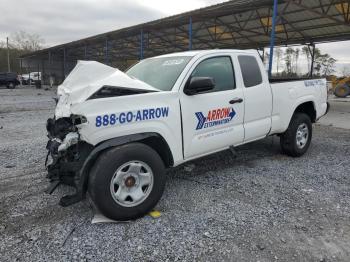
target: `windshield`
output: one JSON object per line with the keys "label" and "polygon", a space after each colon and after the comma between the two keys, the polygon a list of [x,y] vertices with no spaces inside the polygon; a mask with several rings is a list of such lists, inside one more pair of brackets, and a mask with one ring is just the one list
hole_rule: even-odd
{"label": "windshield", "polygon": [[160,90],[166,91],[170,91],[175,83],[177,79],[187,64],[192,57],[186,56],[177,56],[173,57],[166,57],[152,58],[144,60],[129,69],[126,74],[130,76],[138,79]]}

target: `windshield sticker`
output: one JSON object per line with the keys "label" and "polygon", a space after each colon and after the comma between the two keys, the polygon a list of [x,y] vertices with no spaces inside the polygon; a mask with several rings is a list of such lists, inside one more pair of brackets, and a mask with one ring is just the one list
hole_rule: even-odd
{"label": "windshield sticker", "polygon": [[184,61],[184,59],[174,59],[172,60],[167,60],[163,62],[162,66],[166,66],[179,65],[183,63]]}
{"label": "windshield sticker", "polygon": [[100,115],[96,116],[96,121],[95,123],[96,127],[114,126],[115,125],[119,124],[123,124],[148,120],[155,119],[165,118],[168,117],[169,113],[169,107],[160,107],[158,108],[154,108],[148,109],[138,110],[135,112],[130,111],[128,112],[122,112],[118,114],[110,114]]}
{"label": "windshield sticker", "polygon": [[228,123],[233,119],[236,114],[235,110],[231,107],[227,107],[227,108],[216,109],[208,111],[207,117],[205,117],[203,113],[199,112],[195,113],[196,118],[197,116],[198,123],[196,127],[196,130],[201,130],[199,129],[207,128],[219,125],[227,124]]}

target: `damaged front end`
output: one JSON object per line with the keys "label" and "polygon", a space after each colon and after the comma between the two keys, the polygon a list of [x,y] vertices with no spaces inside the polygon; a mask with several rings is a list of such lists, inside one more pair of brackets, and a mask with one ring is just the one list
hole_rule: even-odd
{"label": "damaged front end", "polygon": [[84,116],[80,116],[70,115],[72,116],[57,119],[51,118],[47,120],[46,128],[48,133],[49,140],[46,147],[48,151],[45,163],[48,172],[47,176],[51,183],[46,192],[50,194],[61,184],[72,186],[76,188],[76,192],[74,195],[64,196],[60,201],[61,206],[67,206],[75,203],[84,198],[84,182],[81,178],[81,172],[85,161],[90,153],[93,149],[93,146],[81,140],[77,126],[87,121]]}
{"label": "damaged front end", "polygon": [[[93,61],[79,61],[75,67],[60,86],[58,86],[55,113],[53,118],[48,119],[46,126],[49,140],[46,147],[48,152],[45,164],[51,184],[46,193],[52,193],[60,183],[72,186],[76,188],[75,195],[65,196],[59,201],[62,206],[70,205],[82,200],[87,189],[87,185],[89,170],[98,156],[99,152],[105,149],[105,145],[102,143],[91,145],[84,140],[93,141],[88,136],[83,139],[81,135],[84,130],[90,130],[96,127],[91,121],[97,116],[90,114],[85,105],[93,100],[105,99],[115,97],[134,95],[152,92],[159,92],[159,90],[139,80],[133,78],[115,68]],[[103,108],[103,101],[102,101],[94,108],[97,110]]]}

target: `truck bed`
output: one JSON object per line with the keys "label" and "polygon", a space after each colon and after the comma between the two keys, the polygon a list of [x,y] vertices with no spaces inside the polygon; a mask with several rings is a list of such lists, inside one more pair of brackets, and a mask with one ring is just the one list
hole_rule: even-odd
{"label": "truck bed", "polygon": [[275,81],[270,82],[273,98],[272,127],[270,135],[271,134],[284,132],[288,126],[289,120],[298,105],[311,100],[317,112],[316,119],[325,114],[327,107],[327,96],[326,79],[299,79],[295,80]]}

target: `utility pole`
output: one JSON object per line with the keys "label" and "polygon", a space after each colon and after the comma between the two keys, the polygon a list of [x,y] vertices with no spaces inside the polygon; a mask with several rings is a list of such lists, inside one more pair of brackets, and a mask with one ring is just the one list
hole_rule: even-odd
{"label": "utility pole", "polygon": [[10,61],[9,46],[9,40],[7,36],[6,40],[7,38],[7,56],[8,68],[8,72],[12,71],[11,70],[10,65]]}

